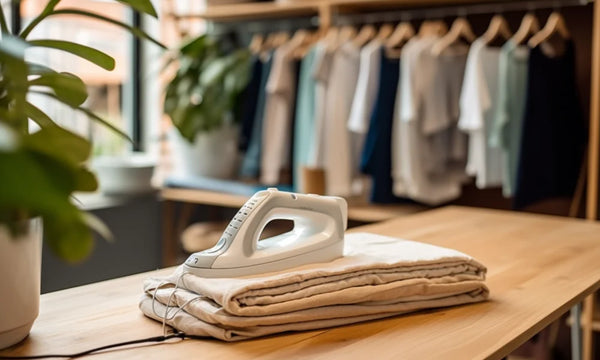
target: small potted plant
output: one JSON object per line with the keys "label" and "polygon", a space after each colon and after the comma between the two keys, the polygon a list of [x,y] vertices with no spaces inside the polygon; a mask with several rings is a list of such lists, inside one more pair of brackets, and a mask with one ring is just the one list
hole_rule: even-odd
{"label": "small potted plant", "polygon": [[219,37],[205,34],[193,39],[185,41],[172,59],[178,66],[174,76],[166,88],[164,110],[170,117],[175,128],[169,135],[173,149],[174,175],[179,176],[202,176],[220,178],[228,178],[232,176],[236,166],[238,130],[234,110],[239,97],[249,81],[250,54],[248,50],[236,46],[234,41],[225,37]]}
{"label": "small potted plant", "polygon": [[[127,136],[82,105],[88,96],[85,83],[75,74],[55,71],[44,64],[32,63],[26,60],[25,55],[29,48],[42,47],[57,49],[76,55],[108,70],[112,70],[116,64],[112,57],[96,49],[69,41],[45,39],[29,39],[30,32],[49,16],[66,15],[86,17],[108,22],[126,29],[134,35],[160,44],[139,29],[92,12],[70,8],[57,8],[61,0],[49,0],[41,12],[19,34],[11,34],[5,16],[0,6],[0,117],[0,282],[0,349],[15,343],[27,335],[38,313],[39,305],[42,227],[45,241],[58,256],[68,261],[79,261],[89,254],[93,246],[92,228],[104,236],[110,236],[107,228],[90,214],[79,209],[73,201],[75,191],[95,191],[98,185],[95,175],[86,167],[92,148],[89,141],[62,127],[28,100],[28,94],[41,94],[87,115],[90,119],[108,126],[125,137]],[[149,0],[117,0],[134,10],[157,17],[156,12]],[[34,132],[29,129],[29,121],[36,123],[40,130]]]}

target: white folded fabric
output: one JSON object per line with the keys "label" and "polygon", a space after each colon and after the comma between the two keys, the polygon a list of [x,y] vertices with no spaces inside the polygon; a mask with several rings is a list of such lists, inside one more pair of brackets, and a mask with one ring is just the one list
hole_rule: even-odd
{"label": "white folded fabric", "polygon": [[276,272],[239,278],[203,278],[187,273],[180,267],[168,278],[148,278],[144,284],[144,294],[140,302],[140,308],[145,315],[162,322],[164,317],[167,324],[189,335],[210,336],[229,341],[239,340],[282,332],[324,328],[392,316],[422,309],[450,306],[487,300],[489,292],[484,283],[486,268],[474,259],[460,252],[427,244],[366,233],[354,233],[345,235],[344,256],[331,262],[312,264]]}

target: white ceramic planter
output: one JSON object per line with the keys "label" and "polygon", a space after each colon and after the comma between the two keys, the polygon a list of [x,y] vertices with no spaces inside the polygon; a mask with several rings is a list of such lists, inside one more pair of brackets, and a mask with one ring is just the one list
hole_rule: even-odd
{"label": "white ceramic planter", "polygon": [[171,146],[172,171],[172,175],[179,177],[197,176],[226,179],[234,177],[238,162],[238,154],[237,145],[239,130],[238,126],[231,124],[225,124],[219,128],[211,131],[198,134],[193,144],[191,144],[180,135],[176,128],[172,128],[169,134],[169,138]]}
{"label": "white ceramic planter", "polygon": [[156,163],[154,159],[144,154],[133,153],[123,156],[105,156],[94,159],[92,163],[92,167],[97,175],[101,191],[106,194],[113,194],[134,195],[148,193],[154,191],[154,189],[151,182]]}
{"label": "white ceramic planter", "polygon": [[42,224],[41,219],[35,219],[30,221],[28,234],[15,239],[4,225],[0,225],[0,330],[0,349],[13,345],[24,339],[29,333],[34,321],[38,315],[39,309],[41,266]]}

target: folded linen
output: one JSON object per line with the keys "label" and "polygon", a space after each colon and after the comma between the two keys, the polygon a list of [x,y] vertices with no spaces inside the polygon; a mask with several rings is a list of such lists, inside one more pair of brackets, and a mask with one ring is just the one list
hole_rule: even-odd
{"label": "folded linen", "polygon": [[167,278],[149,278],[144,283],[144,293],[139,307],[146,316],[165,323],[189,335],[210,336],[229,341],[239,340],[287,331],[297,331],[324,328],[392,316],[423,309],[450,306],[487,300],[489,292],[484,283],[486,268],[471,257],[460,252],[427,244],[367,233],[354,233],[345,235],[344,256],[331,262],[306,265],[283,271],[237,278],[203,278],[184,272],[181,266]]}

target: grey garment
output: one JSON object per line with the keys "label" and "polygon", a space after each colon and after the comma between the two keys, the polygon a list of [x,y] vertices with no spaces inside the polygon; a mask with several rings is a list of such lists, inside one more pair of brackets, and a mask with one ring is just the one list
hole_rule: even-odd
{"label": "grey garment", "polygon": [[463,46],[451,46],[441,54],[435,55],[430,51],[438,39],[437,37],[413,38],[403,47],[401,57],[399,90],[397,94],[392,145],[392,172],[394,180],[393,193],[397,196],[410,198],[416,201],[430,205],[438,205],[455,199],[460,196],[464,173],[464,163],[466,155],[466,137],[457,130],[459,102],[458,96],[461,88],[465,66],[467,48]]}
{"label": "grey garment", "polygon": [[262,140],[260,182],[269,185],[280,184],[280,171],[284,169],[289,170],[290,163],[292,132],[295,98],[297,83],[297,63],[292,54],[294,49],[293,44],[289,43],[281,46],[275,50],[269,78],[266,87],[267,96],[265,102]]}
{"label": "grey garment", "polygon": [[513,195],[516,184],[517,170],[520,153],[520,147],[526,100],[528,66],[529,50],[528,46],[518,46],[510,40],[502,47],[499,62],[499,75],[498,92],[496,101],[498,105],[489,139],[490,146],[502,148],[503,152],[504,169],[503,188],[504,196],[509,197]]}
{"label": "grey garment", "polygon": [[244,156],[240,170],[240,176],[247,178],[257,178],[259,174],[261,155],[261,148],[265,107],[266,97],[266,86],[271,70],[273,54],[269,54],[263,65],[255,116],[248,148]]}

